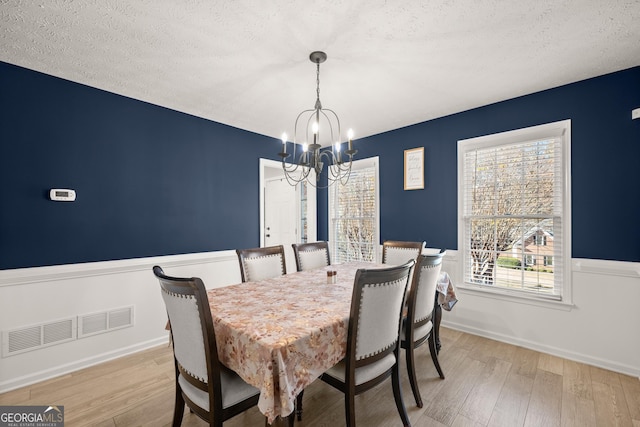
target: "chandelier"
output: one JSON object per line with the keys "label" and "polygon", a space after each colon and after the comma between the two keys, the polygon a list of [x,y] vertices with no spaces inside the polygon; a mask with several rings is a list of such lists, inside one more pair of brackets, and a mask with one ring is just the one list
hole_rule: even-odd
{"label": "chandelier", "polygon": [[[349,129],[347,136],[347,149],[342,152],[341,133],[340,121],[336,113],[332,110],[322,107],[320,99],[320,64],[326,61],[327,55],[320,51],[311,52],[309,60],[317,65],[316,92],[317,97],[314,108],[302,111],[296,118],[293,137],[293,155],[286,152],[288,136],[284,132],[282,136],[282,150],[279,154],[282,160],[282,167],[288,183],[293,186],[305,181],[317,188],[325,188],[337,182],[345,185],[348,181],[351,172],[353,156],[358,152],[352,148],[353,131]],[[320,185],[321,173],[326,169],[327,185]],[[301,144],[302,148],[297,157],[296,153],[296,147]],[[291,155],[292,163],[285,162]],[[312,169],[315,173],[315,180],[311,173]]]}

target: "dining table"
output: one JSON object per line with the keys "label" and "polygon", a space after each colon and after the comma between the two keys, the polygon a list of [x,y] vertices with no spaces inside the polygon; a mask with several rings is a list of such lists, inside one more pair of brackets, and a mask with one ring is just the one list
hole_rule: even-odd
{"label": "dining table", "polygon": [[383,268],[389,265],[366,262],[347,262],[305,271],[295,272],[267,279],[210,289],[207,293],[215,330],[219,359],[223,364],[237,373],[242,379],[260,390],[258,408],[271,424],[278,417],[283,418],[294,412],[297,395],[329,368],[338,363],[346,354],[347,334],[354,280],[357,270],[363,268]]}

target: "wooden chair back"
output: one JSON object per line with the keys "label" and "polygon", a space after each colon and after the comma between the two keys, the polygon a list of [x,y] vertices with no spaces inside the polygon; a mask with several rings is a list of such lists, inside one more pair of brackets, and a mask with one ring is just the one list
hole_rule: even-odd
{"label": "wooden chair back", "polygon": [[286,274],[286,265],[284,249],[282,245],[267,247],[236,250],[240,266],[241,278],[242,282],[257,281]]}
{"label": "wooden chair back", "polygon": [[308,270],[330,265],[331,264],[330,259],[328,244],[325,240],[320,242],[292,244],[296,262],[297,271]]}
{"label": "wooden chair back", "polygon": [[416,260],[421,253],[425,242],[397,241],[386,240],[388,241],[383,242],[382,263],[392,265],[400,265],[405,263],[410,259]]}

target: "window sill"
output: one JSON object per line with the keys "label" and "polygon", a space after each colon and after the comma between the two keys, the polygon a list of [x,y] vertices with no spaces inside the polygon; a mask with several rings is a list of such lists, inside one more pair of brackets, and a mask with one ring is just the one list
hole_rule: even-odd
{"label": "window sill", "polygon": [[574,307],[573,303],[569,302],[519,294],[498,288],[489,288],[485,286],[481,287],[477,285],[461,283],[455,286],[457,292],[470,294],[481,297],[494,299],[516,303],[530,305],[564,311],[571,311]]}

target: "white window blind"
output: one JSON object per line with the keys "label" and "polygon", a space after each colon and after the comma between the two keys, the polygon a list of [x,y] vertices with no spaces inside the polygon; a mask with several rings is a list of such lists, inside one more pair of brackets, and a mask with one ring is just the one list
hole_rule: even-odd
{"label": "white window blind", "polygon": [[332,262],[338,263],[352,261],[375,261],[379,239],[378,176],[378,164],[377,157],[373,158],[354,161],[350,177],[346,185],[336,183],[330,187],[328,208],[329,210],[331,253]]}
{"label": "white window blind", "polygon": [[459,248],[463,251],[462,276],[466,285],[543,298],[561,300],[566,296],[567,266],[570,257],[568,233],[568,203],[569,121],[565,121],[459,142],[459,207],[460,211],[459,232]]}

